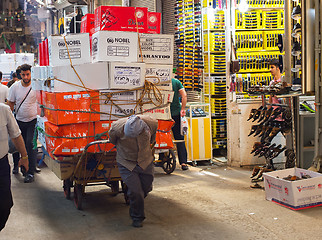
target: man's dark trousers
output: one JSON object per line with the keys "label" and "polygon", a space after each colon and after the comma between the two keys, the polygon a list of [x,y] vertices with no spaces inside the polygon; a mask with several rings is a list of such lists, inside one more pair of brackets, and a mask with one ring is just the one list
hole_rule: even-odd
{"label": "man's dark trousers", "polygon": [[[180,115],[176,116],[172,116],[172,117],[175,122],[175,123],[172,129],[174,136],[175,140],[184,140],[184,136],[182,135],[181,134],[181,128],[180,130],[181,124],[181,119]],[[177,146],[177,151],[180,165],[183,164],[187,164],[187,151],[185,146],[185,142],[184,141],[176,144]]]}
{"label": "man's dark trousers", "polygon": [[[29,164],[29,169],[28,173],[33,174],[35,174],[34,173],[36,169],[36,165],[37,151],[32,148],[34,147],[33,142],[34,135],[37,119],[33,119],[35,120],[28,122],[17,121],[18,124],[21,131],[21,133],[25,143],[28,156]],[[20,154],[18,152],[13,154],[13,159],[15,168],[17,165],[18,167],[19,158]]]}
{"label": "man's dark trousers", "polygon": [[152,162],[144,171],[141,167],[137,166],[131,171],[126,168],[122,165],[118,163],[118,167],[121,177],[123,181],[127,186],[128,190],[127,194],[130,200],[130,216],[133,220],[137,220],[142,221],[145,219],[144,206],[144,199],[151,190],[152,192],[152,184],[154,177],[154,166]]}
{"label": "man's dark trousers", "polygon": [[0,231],[3,229],[5,225],[10,214],[10,210],[13,205],[13,203],[11,191],[10,167],[8,161],[8,155],[6,155],[6,156],[0,159]]}

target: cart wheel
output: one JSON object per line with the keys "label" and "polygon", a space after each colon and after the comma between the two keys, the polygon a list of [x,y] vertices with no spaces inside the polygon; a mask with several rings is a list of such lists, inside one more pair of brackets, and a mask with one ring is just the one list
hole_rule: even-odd
{"label": "cart wheel", "polygon": [[163,163],[162,167],[164,171],[168,174],[172,173],[175,170],[176,166],[176,158],[173,150],[169,150],[169,152],[164,155],[163,162],[161,163]]}
{"label": "cart wheel", "polygon": [[65,198],[69,200],[71,199],[71,191],[72,183],[70,179],[66,179],[68,180],[63,180],[63,186]]}
{"label": "cart wheel", "polygon": [[127,194],[128,188],[126,184],[122,181],[121,180],[122,191],[124,195],[125,202],[128,206],[130,203],[130,202],[129,198]]}
{"label": "cart wheel", "polygon": [[74,187],[74,201],[75,205],[78,210],[82,210],[83,193],[83,188],[81,184],[76,184]]}
{"label": "cart wheel", "polygon": [[116,196],[119,192],[119,181],[112,181],[111,183],[110,181],[111,190],[113,194],[111,195]]}

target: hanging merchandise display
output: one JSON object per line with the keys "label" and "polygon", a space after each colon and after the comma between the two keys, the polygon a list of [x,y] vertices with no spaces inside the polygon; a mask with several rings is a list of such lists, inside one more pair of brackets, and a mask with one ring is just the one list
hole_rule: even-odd
{"label": "hanging merchandise display", "polygon": [[240,63],[240,70],[233,82],[239,87],[231,88],[230,91],[236,93],[236,99],[246,99],[250,97],[247,93],[256,91],[263,86],[268,86],[271,80],[269,69],[269,64],[272,60],[281,58],[279,57],[285,53],[279,52],[279,36],[284,35],[284,0],[276,1],[270,0],[266,1],[238,0],[234,6],[234,16],[233,14],[234,24],[233,43],[237,51],[237,57]]}
{"label": "hanging merchandise display", "polygon": [[[204,0],[203,3],[203,45],[204,65],[205,63],[204,72],[204,94],[205,102],[210,104],[212,119],[212,141],[214,149],[225,149],[227,145],[227,115],[226,92],[226,74],[227,70],[226,47],[226,25],[227,5],[226,1],[217,0],[215,1]],[[232,65],[231,70],[237,71],[240,62],[236,61]]]}
{"label": "hanging merchandise display", "polygon": [[176,27],[175,38],[175,42],[177,46],[177,50],[178,62],[176,72],[176,78],[180,80],[188,93],[188,98],[191,91],[201,91],[202,87],[202,75],[203,61],[202,57],[201,34],[201,4],[199,0],[189,0],[187,1],[177,0],[175,6]]}

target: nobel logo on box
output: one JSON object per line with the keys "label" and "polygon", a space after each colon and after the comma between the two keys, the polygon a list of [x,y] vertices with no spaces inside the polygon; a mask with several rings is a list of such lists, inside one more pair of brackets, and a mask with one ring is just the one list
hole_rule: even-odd
{"label": "nobel logo on box", "polygon": [[60,35],[55,35],[49,36],[48,40],[49,60],[49,66],[59,66],[70,65],[70,59],[73,64],[82,64],[91,62],[90,53],[90,48],[89,33],[81,33],[79,34],[71,34],[64,37]]}
{"label": "nobel logo on box", "polygon": [[93,34],[92,39],[92,56],[93,62],[104,61],[112,61],[133,62],[137,62],[138,34],[134,32],[127,32],[105,31],[100,31]]}

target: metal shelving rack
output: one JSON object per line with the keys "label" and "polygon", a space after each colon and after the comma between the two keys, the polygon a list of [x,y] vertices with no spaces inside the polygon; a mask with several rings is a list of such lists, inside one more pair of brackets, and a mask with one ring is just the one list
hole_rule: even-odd
{"label": "metal shelving rack", "polygon": [[[237,0],[236,4],[232,3],[232,38],[237,49],[237,58],[240,63],[240,70],[233,83],[235,86],[236,100],[243,99],[251,99],[246,92],[251,86],[258,85],[268,85],[272,79],[269,69],[269,61],[274,58],[278,59],[281,54],[278,48],[277,41],[279,34],[284,34],[284,13],[283,9],[284,5],[284,0],[268,0],[263,3],[252,0]],[[248,5],[248,9],[241,9],[241,2]]]}
{"label": "metal shelving rack", "polygon": [[203,56],[205,65],[204,74],[204,89],[203,93],[205,102],[210,104],[209,112],[211,113],[212,137],[212,149],[226,149],[227,145],[227,120],[226,89],[227,80],[226,82],[227,62],[227,49],[230,45],[227,45],[227,18],[229,1],[217,1],[203,0]]}

